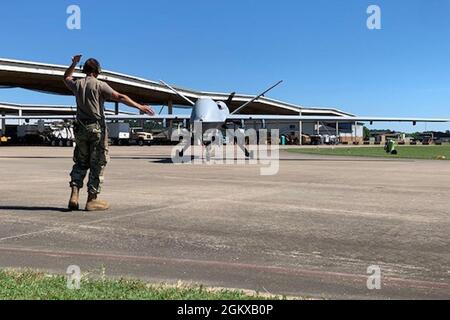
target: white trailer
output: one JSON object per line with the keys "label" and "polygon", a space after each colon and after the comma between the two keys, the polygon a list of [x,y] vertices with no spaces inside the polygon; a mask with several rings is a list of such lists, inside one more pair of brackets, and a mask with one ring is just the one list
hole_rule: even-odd
{"label": "white trailer", "polygon": [[130,125],[127,123],[119,123],[113,122],[115,123],[109,123],[107,124],[108,128],[108,136],[111,141],[112,145],[124,145],[129,143],[130,139]]}

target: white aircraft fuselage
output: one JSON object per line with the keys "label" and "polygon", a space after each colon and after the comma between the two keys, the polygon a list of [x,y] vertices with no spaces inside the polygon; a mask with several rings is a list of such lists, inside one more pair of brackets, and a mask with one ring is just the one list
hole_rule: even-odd
{"label": "white aircraft fuselage", "polygon": [[212,99],[208,97],[200,97],[196,102],[192,109],[191,118],[191,122],[192,124],[200,122],[204,131],[212,129],[217,129],[225,124],[230,114],[229,108],[224,102],[220,101],[217,102]]}

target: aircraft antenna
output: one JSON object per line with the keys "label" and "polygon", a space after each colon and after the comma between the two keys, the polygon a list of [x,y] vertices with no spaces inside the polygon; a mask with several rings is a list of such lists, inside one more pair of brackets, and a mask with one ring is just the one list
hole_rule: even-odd
{"label": "aircraft antenna", "polygon": [[162,80],[160,80],[160,83],[167,87],[176,94],[188,102],[193,106],[195,105],[195,103],[184,95],[182,94],[174,88],[166,83]]}
{"label": "aircraft antenna", "polygon": [[237,113],[250,104],[262,97],[270,91],[274,89],[276,87],[282,83],[283,83],[283,80],[281,80],[262,93],[251,100],[247,102],[237,109],[231,113],[232,115]]}

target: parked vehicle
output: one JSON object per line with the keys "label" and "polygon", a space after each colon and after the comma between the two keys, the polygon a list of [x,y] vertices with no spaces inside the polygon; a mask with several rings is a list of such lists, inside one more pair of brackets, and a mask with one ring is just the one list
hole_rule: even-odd
{"label": "parked vehicle", "polygon": [[130,140],[130,125],[127,123],[109,123],[107,124],[108,128],[108,136],[111,142],[111,144],[116,145],[125,145],[129,144]]}
{"label": "parked vehicle", "polygon": [[11,138],[9,137],[3,136],[1,132],[0,133],[0,145],[2,145],[3,143],[3,145],[8,143]]}
{"label": "parked vehicle", "polygon": [[75,138],[72,126],[66,123],[60,123],[58,124],[52,124],[49,126],[50,130],[47,135],[47,138],[51,146],[68,147],[72,147],[74,144]]}
{"label": "parked vehicle", "polygon": [[152,134],[147,132],[143,131],[143,129],[137,128],[133,128],[131,131],[131,143],[134,143],[140,146],[151,145],[154,138]]}
{"label": "parked vehicle", "polygon": [[45,144],[53,146],[65,147],[69,147],[73,146],[74,140],[74,135],[71,123],[61,122],[51,123],[49,124],[39,120],[37,124],[25,124],[17,126],[17,142],[24,144]]}

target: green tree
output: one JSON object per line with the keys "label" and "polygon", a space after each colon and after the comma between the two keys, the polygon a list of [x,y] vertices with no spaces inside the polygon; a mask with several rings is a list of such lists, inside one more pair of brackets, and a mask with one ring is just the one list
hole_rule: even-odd
{"label": "green tree", "polygon": [[420,135],[422,135],[418,132],[416,132],[412,134],[411,137],[416,140],[420,140]]}
{"label": "green tree", "polygon": [[371,135],[371,133],[370,129],[369,129],[366,127],[364,127],[363,130],[364,140],[369,140]]}

